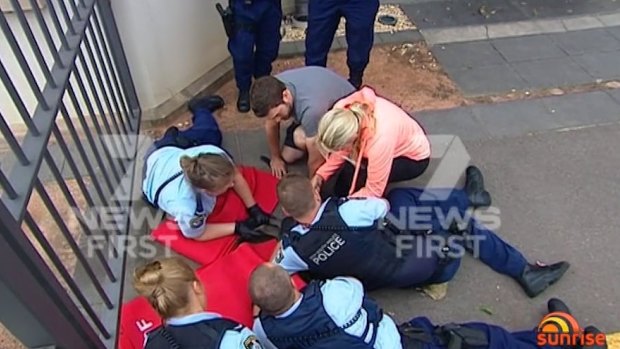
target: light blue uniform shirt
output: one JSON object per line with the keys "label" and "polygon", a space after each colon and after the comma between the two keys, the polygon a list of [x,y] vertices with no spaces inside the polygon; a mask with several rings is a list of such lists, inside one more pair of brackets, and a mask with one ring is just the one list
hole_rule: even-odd
{"label": "light blue uniform shirt", "polygon": [[[216,198],[194,188],[185,177],[181,175],[166,185],[160,194],[157,205],[164,211],[175,219],[185,237],[192,238],[199,237],[204,232],[206,219],[215,206]],[[153,152],[146,161],[147,168],[142,190],[149,201],[153,202],[157,190],[165,181],[181,171],[180,160],[183,155],[196,156],[203,153],[212,154],[219,154],[234,162],[223,149],[213,145],[203,145],[183,150],[175,147],[164,147]],[[195,198],[198,194],[204,208],[201,216],[196,214],[197,202]]]}
{"label": "light blue uniform shirt", "polygon": [[[242,325],[238,325],[238,327],[233,330],[227,330],[223,337],[219,347],[221,349],[261,349],[264,347],[259,344],[256,336],[252,330],[246,328]],[[219,314],[208,312],[203,312],[181,317],[171,318],[167,320],[167,325],[172,326],[180,326],[194,324],[203,321],[221,318]]]}
{"label": "light blue uniform shirt", "polygon": [[[341,216],[345,223],[349,226],[370,226],[378,219],[385,217],[389,211],[389,204],[385,199],[371,197],[367,198],[352,199],[340,205],[338,209]],[[298,272],[308,270],[308,266],[295,251],[293,247],[281,245],[274,262],[292,274]],[[303,235],[310,231],[301,225],[297,225],[290,230]],[[320,218],[328,201],[325,201],[321,206],[317,214],[312,223],[315,224]]]}
{"label": "light blue uniform shirt", "polygon": [[[348,334],[359,337],[362,336],[367,325],[367,314],[365,310],[361,308],[363,302],[364,292],[363,285],[357,279],[350,277],[337,277],[331,280],[327,280],[320,289],[323,296],[323,306],[326,312],[336,325],[343,326],[353,319],[360,309],[362,316],[351,326],[345,330]],[[365,339],[365,343],[369,343],[374,332],[377,331],[377,335],[374,347],[376,349],[402,349],[400,335],[394,322],[388,315],[384,315],[377,329],[371,327]],[[259,318],[255,318],[253,329],[264,348],[269,349],[277,349],[271,341],[267,338]],[[293,314],[303,300],[303,296],[286,312],[276,317],[278,318],[285,318]]]}

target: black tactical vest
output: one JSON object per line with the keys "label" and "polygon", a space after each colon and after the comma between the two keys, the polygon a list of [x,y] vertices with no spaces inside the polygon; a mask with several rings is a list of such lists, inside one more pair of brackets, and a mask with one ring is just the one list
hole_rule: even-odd
{"label": "black tactical vest", "polygon": [[230,320],[218,318],[181,326],[163,326],[149,333],[145,349],[218,349],[227,330],[236,330],[240,331],[243,327],[239,324]]}
{"label": "black tactical vest", "polygon": [[339,214],[338,207],[348,199],[329,199],[318,222],[312,225],[307,233],[303,235],[286,229],[284,245],[291,245],[294,250],[308,266],[308,275],[314,279],[329,279],[339,276],[351,276],[360,280],[368,291],[389,286],[393,275],[402,267],[403,259],[396,256],[396,241],[395,234],[390,230],[382,228],[381,222],[377,221],[372,226],[364,227],[349,227]]}

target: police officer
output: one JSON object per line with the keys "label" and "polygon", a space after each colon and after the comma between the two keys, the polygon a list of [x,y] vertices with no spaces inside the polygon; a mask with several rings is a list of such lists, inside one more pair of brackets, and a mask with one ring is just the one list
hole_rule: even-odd
{"label": "police officer", "polygon": [[[307,178],[297,175],[285,177],[278,185],[278,195],[283,211],[291,217],[282,222],[283,234],[280,251],[276,256],[276,262],[292,273],[305,271],[311,278],[323,279],[344,275],[358,277],[369,290],[387,287],[405,288],[446,282],[452,278],[460,265],[460,258],[466,250],[475,254],[486,264],[498,272],[510,276],[517,281],[530,297],[535,297],[561,278],[570,265],[566,261],[550,265],[530,264],[520,252],[471,218],[472,223],[461,230],[454,230],[453,221],[442,222],[440,216],[449,217],[455,213],[450,211],[456,209],[461,216],[471,204],[470,197],[478,194],[462,190],[453,190],[454,194],[444,201],[433,199],[432,194],[423,204],[431,210],[425,211],[432,228],[418,231],[416,226],[407,221],[403,227],[391,222],[388,213],[391,205],[392,215],[399,214],[402,207],[407,211],[411,208],[421,207],[410,189],[395,189],[389,194],[390,202],[379,198],[342,199],[332,198],[322,203],[318,192]],[[482,186],[465,185],[483,190]],[[455,232],[447,232],[448,227]],[[442,223],[447,226],[444,231]]]}
{"label": "police officer", "polygon": [[[537,330],[529,330],[512,333],[503,328],[483,323],[448,324],[441,326],[434,325],[427,317],[416,317],[398,326],[394,322],[373,300],[366,296],[361,282],[351,277],[339,277],[322,281],[312,281],[300,293],[293,285],[285,270],[272,264],[265,264],[258,267],[251,276],[250,285],[250,294],[254,304],[261,309],[254,323],[253,329],[264,348],[271,349],[305,348],[326,349],[354,348],[365,349],[379,348],[402,349],[553,349],[583,348],[579,346],[556,347],[537,345]],[[570,314],[568,307],[558,299],[551,299],[548,303],[548,313],[561,312]],[[585,333],[601,333],[596,327],[590,326],[585,329]],[[601,349],[607,346],[588,346],[587,348]]]}
{"label": "police officer", "polygon": [[380,4],[379,0],[309,0],[308,7],[308,24],[305,42],[306,47],[305,62],[307,66],[315,65],[325,67],[327,62],[327,58],[341,17],[345,17],[346,23],[347,57],[347,63],[349,70],[349,80],[358,90],[362,84],[364,72],[369,62],[370,53],[374,42],[374,23]]}
{"label": "police officer", "polygon": [[[231,156],[221,147],[222,135],[212,112],[223,105],[222,97],[213,96],[192,101],[189,106],[193,114],[193,124],[188,130],[180,132],[176,127],[168,129],[163,137],[159,140],[146,152],[142,187],[144,198],[150,203],[174,218],[185,237],[198,240],[209,240],[235,233],[244,241],[261,241],[268,238],[255,229],[268,222],[270,217],[256,203],[246,181],[236,167]],[[207,219],[215,205],[217,197],[231,188],[234,189],[248,208],[249,218],[244,221],[206,224]]]}
{"label": "police officer", "polygon": [[280,30],[282,18],[281,0],[229,0],[229,7],[226,12],[219,8],[229,40],[227,45],[233,61],[236,84],[239,91],[237,106],[239,111],[245,113],[250,110],[250,92],[252,77],[257,78],[271,74],[272,64],[278,55],[281,36]]}
{"label": "police officer", "polygon": [[[332,70],[321,67],[302,67],[288,70],[274,76],[268,76],[257,79],[252,88],[252,108],[255,116],[266,119],[265,124],[265,130],[271,158],[262,160],[267,162],[275,176],[279,178],[286,172],[286,165],[301,159],[307,152],[308,158],[307,163],[311,177],[324,160],[316,145],[316,138],[319,121],[332,107],[336,101],[354,92],[354,87],[344,78]],[[287,121],[292,121],[287,129],[282,150],[280,150],[280,124]]]}
{"label": "police officer", "polygon": [[218,314],[204,311],[206,298],[204,287],[191,268],[181,260],[176,258],[164,258],[140,267],[135,270],[133,283],[135,288],[140,295],[145,297],[151,305],[163,319],[165,324],[148,334],[145,340],[145,349],[203,348],[238,349],[258,349],[262,348],[256,336],[251,330],[236,322],[222,317]]}

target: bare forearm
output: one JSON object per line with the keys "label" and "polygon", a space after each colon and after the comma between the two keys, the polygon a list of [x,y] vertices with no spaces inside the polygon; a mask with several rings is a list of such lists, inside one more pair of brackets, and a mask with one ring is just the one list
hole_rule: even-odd
{"label": "bare forearm", "polygon": [[194,240],[200,241],[206,241],[215,239],[230,235],[234,233],[235,227],[235,223],[210,223],[212,224],[207,224],[206,228],[203,234],[199,237]]}
{"label": "bare forearm", "polygon": [[272,122],[268,120],[265,125],[266,134],[270,153],[272,158],[277,158],[281,157],[280,150],[280,140],[279,123]]}

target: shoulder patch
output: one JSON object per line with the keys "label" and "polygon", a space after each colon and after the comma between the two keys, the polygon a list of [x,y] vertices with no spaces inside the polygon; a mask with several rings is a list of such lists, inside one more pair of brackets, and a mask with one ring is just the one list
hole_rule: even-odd
{"label": "shoulder patch", "polygon": [[274,262],[278,264],[283,260],[284,256],[284,249],[282,245],[280,245],[274,259]]}
{"label": "shoulder patch", "polygon": [[243,347],[246,349],[261,349],[263,348],[259,342],[257,337],[254,335],[250,335],[245,339],[243,343]]}
{"label": "shoulder patch", "polygon": [[195,215],[189,222],[191,228],[195,229],[199,228],[204,225],[205,221],[205,215]]}

